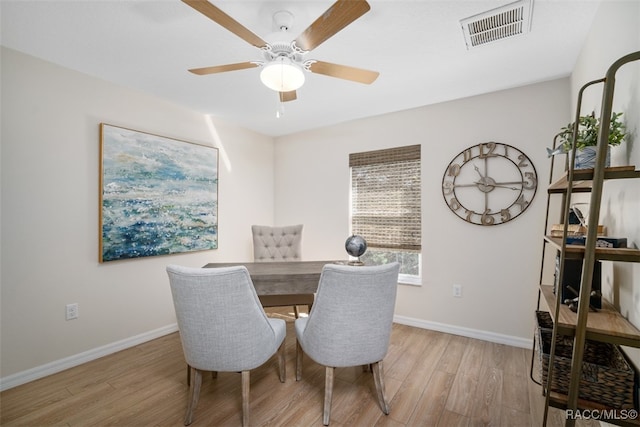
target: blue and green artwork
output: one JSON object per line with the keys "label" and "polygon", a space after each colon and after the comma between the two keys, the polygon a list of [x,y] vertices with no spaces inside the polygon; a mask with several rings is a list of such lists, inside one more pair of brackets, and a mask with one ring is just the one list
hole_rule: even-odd
{"label": "blue and green artwork", "polygon": [[218,149],[109,125],[101,124],[101,159],[100,262],[204,250],[217,249],[218,241],[217,197],[218,191]]}

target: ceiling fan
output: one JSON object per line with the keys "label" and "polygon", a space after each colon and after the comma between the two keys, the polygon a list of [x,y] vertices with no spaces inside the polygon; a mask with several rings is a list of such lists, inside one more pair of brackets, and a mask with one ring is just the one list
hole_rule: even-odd
{"label": "ceiling fan", "polygon": [[262,51],[265,61],[252,61],[193,69],[188,70],[198,76],[258,67],[263,67],[260,77],[263,83],[271,89],[277,91],[281,102],[293,101],[297,98],[296,90],[304,84],[304,71],[371,85],[379,75],[378,72],[306,58],[307,54],[338,32],[369,11],[370,7],[366,0],[338,0],[293,41],[286,39],[293,17],[288,11],[275,12],[274,19],[281,32],[277,40],[267,42],[249,30],[220,9],[206,0],[181,0],[185,3],[244,40]]}

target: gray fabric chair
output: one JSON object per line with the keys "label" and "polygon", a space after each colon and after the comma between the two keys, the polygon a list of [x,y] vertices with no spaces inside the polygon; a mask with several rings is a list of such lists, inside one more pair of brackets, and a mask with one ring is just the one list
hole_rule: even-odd
{"label": "gray fabric chair", "polygon": [[[302,233],[303,225],[297,225],[278,227],[254,225],[252,227],[254,258],[254,262],[274,262],[297,261],[301,260]],[[293,306],[295,317],[299,317],[298,305],[307,306],[310,311],[314,301],[314,294],[283,294],[281,295],[263,295],[259,297],[263,307],[270,307]]]}
{"label": "gray fabric chair", "polygon": [[301,380],[303,352],[320,365],[325,365],[325,389],[323,419],[323,425],[329,425],[333,384],[334,367],[366,366],[372,369],[379,405],[385,414],[389,414],[389,408],[385,398],[382,368],[382,361],[388,350],[394,311],[399,268],[398,262],[381,266],[361,267],[328,264],[323,268],[314,305],[308,317],[295,319],[295,329],[297,341],[296,352],[296,380]]}
{"label": "gray fabric chair", "polygon": [[203,371],[220,372],[241,372],[243,425],[247,427],[249,418],[249,400],[250,370],[261,366],[278,351],[279,374],[281,383],[285,381],[284,341],[286,332],[285,320],[268,318],[261,306],[247,270],[244,266],[221,268],[192,268],[170,265],[167,268],[184,355],[194,380],[190,382],[190,395],[184,423],[190,425],[199,397]]}

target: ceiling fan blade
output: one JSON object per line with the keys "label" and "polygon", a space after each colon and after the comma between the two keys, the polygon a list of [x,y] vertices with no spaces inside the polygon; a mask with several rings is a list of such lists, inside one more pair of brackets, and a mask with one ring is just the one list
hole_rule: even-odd
{"label": "ceiling fan blade", "polygon": [[254,62],[244,62],[242,63],[237,63],[217,66],[205,67],[201,68],[189,69],[190,72],[199,75],[204,75],[245,69],[258,67],[259,65]]}
{"label": "ceiling fan blade", "polygon": [[379,72],[341,65],[320,61],[316,61],[308,68],[311,72],[361,83],[366,84],[370,84],[374,82],[379,75]]}
{"label": "ceiling fan blade", "polygon": [[265,46],[268,44],[264,40],[249,30],[217,7],[205,0],[182,0],[182,1],[201,13],[220,25],[244,40],[256,47],[260,48]]}
{"label": "ceiling fan blade", "polygon": [[279,96],[280,102],[287,102],[292,101],[297,99],[297,94],[295,90],[291,91],[285,92],[279,92]]}
{"label": "ceiling fan blade", "polygon": [[338,0],[303,32],[295,41],[296,46],[306,51],[312,50],[337,33],[371,9],[366,0]]}

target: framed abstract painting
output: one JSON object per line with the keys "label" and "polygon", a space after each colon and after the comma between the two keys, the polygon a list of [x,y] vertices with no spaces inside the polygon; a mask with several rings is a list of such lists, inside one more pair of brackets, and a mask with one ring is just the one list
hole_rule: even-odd
{"label": "framed abstract painting", "polygon": [[216,148],[101,123],[100,128],[100,216],[99,261],[101,262],[205,250],[218,249],[218,150]]}

